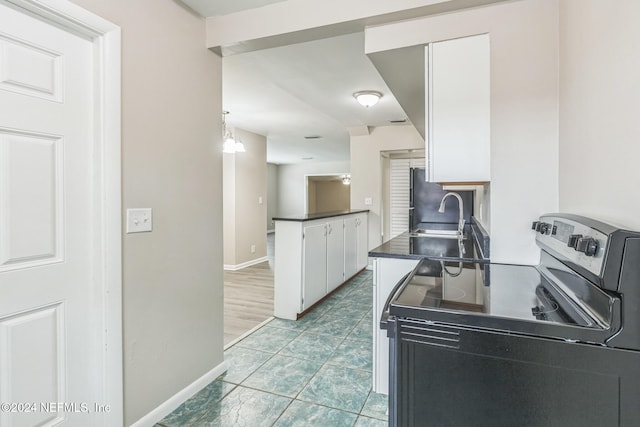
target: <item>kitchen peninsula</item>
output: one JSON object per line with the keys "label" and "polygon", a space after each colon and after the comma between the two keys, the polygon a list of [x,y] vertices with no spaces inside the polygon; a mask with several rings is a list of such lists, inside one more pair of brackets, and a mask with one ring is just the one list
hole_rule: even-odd
{"label": "kitchen peninsula", "polygon": [[368,210],[344,210],[346,211],[329,212],[290,217],[275,217],[275,262],[274,285],[274,315],[279,318],[296,320],[313,306],[329,295],[367,266],[368,260]]}

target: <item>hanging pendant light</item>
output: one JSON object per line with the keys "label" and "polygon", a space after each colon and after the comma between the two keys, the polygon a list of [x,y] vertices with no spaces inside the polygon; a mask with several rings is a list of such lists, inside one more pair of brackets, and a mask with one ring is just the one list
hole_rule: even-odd
{"label": "hanging pendant light", "polygon": [[232,133],[227,129],[226,124],[226,117],[229,113],[229,111],[223,111],[223,153],[235,154],[237,152],[246,152],[244,145],[241,141],[235,139]]}

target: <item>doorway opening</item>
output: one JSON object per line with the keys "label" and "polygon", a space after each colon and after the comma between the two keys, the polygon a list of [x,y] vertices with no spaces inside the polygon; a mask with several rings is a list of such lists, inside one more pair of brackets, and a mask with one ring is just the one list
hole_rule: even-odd
{"label": "doorway opening", "polygon": [[337,174],[309,175],[305,175],[306,185],[306,190],[305,194],[306,198],[305,209],[307,214],[341,211],[350,209],[350,173],[339,173]]}
{"label": "doorway opening", "polygon": [[410,187],[410,169],[418,167],[425,168],[425,150],[394,150],[392,151],[381,151],[382,185],[381,204],[382,242],[387,241],[409,229]]}

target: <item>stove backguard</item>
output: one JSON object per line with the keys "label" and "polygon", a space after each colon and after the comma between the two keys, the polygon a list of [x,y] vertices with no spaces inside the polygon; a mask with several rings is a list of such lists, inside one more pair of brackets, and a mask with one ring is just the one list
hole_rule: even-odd
{"label": "stove backguard", "polygon": [[[620,313],[622,328],[606,342],[611,347],[640,350],[640,233],[617,228],[604,223],[580,216],[567,214],[548,214],[540,217],[539,221],[534,222],[532,228],[537,232],[536,241],[542,250],[594,284],[617,298],[621,301]],[[602,307],[594,306],[595,312],[602,316],[610,316],[613,311],[613,307]],[[553,274],[552,268],[543,253],[540,268],[542,272]],[[579,292],[573,288],[572,292],[579,296]],[[569,283],[565,279],[559,282]]]}

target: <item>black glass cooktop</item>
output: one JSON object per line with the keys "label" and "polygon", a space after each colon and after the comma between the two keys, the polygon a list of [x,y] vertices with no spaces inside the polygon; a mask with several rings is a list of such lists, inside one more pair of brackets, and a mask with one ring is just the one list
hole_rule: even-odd
{"label": "black glass cooktop", "polygon": [[[477,262],[455,262],[424,259],[407,279],[394,292],[387,310],[391,316],[429,320],[532,334],[550,335],[556,337],[575,336],[552,328],[565,327],[587,329],[598,332],[610,329],[610,325],[594,317],[589,310],[567,297],[562,287],[549,281],[535,266],[496,264]],[[599,342],[604,338],[600,336],[592,337],[587,333],[589,340]]]}

